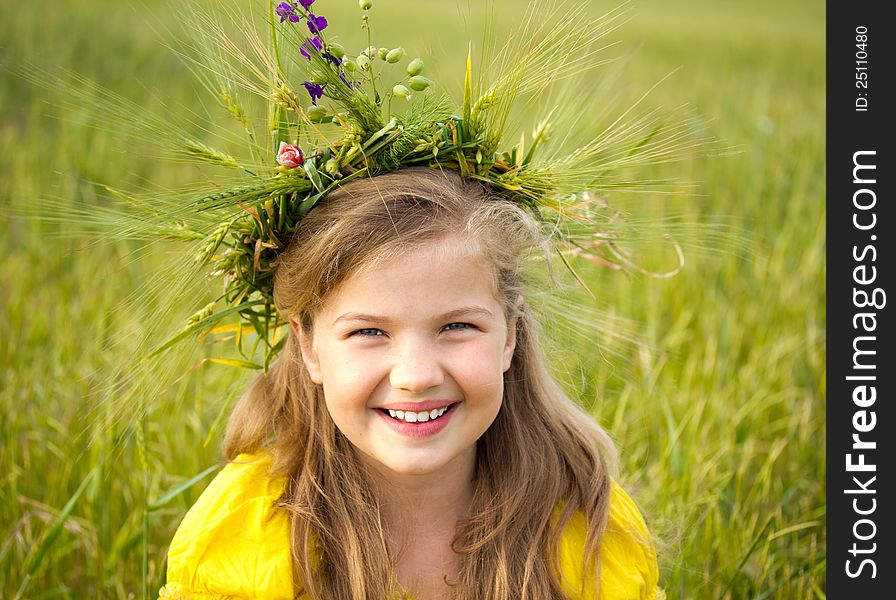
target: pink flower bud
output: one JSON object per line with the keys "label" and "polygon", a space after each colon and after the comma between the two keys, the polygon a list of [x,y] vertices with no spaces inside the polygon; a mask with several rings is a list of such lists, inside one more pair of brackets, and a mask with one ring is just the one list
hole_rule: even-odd
{"label": "pink flower bud", "polygon": [[286,143],[281,141],[277,157],[277,162],[281,165],[288,168],[294,168],[300,166],[304,161],[303,151],[298,146]]}

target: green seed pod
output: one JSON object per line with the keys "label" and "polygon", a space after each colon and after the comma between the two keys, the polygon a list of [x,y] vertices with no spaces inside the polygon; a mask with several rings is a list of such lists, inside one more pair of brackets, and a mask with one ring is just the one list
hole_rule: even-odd
{"label": "green seed pod", "polygon": [[309,77],[309,81],[317,84],[322,85],[327,82],[327,78],[326,74],[320,71],[312,71]]}
{"label": "green seed pod", "polygon": [[401,84],[398,84],[393,87],[393,94],[396,96],[402,97],[408,100],[410,100],[412,94],[409,89],[405,86]]}
{"label": "green seed pod", "polygon": [[188,319],[188,323],[191,324],[197,323],[210,316],[214,313],[215,303],[213,302],[207,305],[199,311],[194,314]]}
{"label": "green seed pod", "polygon": [[373,5],[373,4],[372,0],[359,0],[359,7],[362,9],[366,11],[371,9]]}
{"label": "green seed pod", "polygon": [[343,46],[337,43],[332,43],[327,45],[327,51],[332,55],[338,59],[341,59],[345,54],[345,50]]}
{"label": "green seed pod", "polygon": [[386,60],[388,55],[389,49],[383,47],[378,49],[377,55],[380,60]]}
{"label": "green seed pod", "polygon": [[357,66],[363,71],[366,71],[370,69],[370,60],[367,55],[363,54],[356,59]]}
{"label": "green seed pod", "polygon": [[324,167],[325,171],[331,175],[335,175],[338,171],[338,166],[337,162],[335,158],[329,158],[326,163]]}
{"label": "green seed pod", "polygon": [[389,63],[397,63],[405,54],[405,50],[400,47],[388,51],[385,60]]}
{"label": "green seed pod", "polygon": [[377,48],[373,46],[370,46],[362,50],[360,54],[372,59],[377,57]]}
{"label": "green seed pod", "polygon": [[407,72],[409,76],[414,76],[419,75],[422,71],[424,67],[424,61],[420,58],[414,58],[409,64],[407,68]]}
{"label": "green seed pod", "polygon": [[347,60],[343,62],[342,67],[348,72],[353,72],[356,70],[357,66],[355,62],[350,60]]}
{"label": "green seed pod", "polygon": [[323,106],[314,105],[306,109],[306,113],[311,120],[316,122],[321,120],[327,116],[327,111]]}
{"label": "green seed pod", "polygon": [[412,77],[408,80],[408,85],[412,90],[417,91],[423,91],[430,85],[431,81],[427,78],[421,75],[417,75]]}

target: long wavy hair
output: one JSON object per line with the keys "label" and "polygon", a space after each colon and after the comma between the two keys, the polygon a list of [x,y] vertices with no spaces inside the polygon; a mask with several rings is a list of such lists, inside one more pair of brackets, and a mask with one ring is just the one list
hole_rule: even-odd
{"label": "long wavy hair", "polygon": [[[413,168],[371,179],[355,180],[332,193],[302,221],[277,267],[274,288],[277,307],[284,319],[295,319],[310,333],[314,314],[347,277],[425,245],[453,236],[464,236],[493,267],[496,296],[504,301],[508,318],[516,319],[516,346],[510,367],[504,376],[504,399],[497,417],[477,443],[473,499],[466,517],[457,523],[453,549],[459,556],[459,572],[452,584],[454,600],[542,600],[567,598],[560,582],[559,545],[564,527],[578,511],[588,523],[582,562],[599,582],[601,540],[606,530],[615,450],[607,434],[563,392],[548,371],[537,341],[536,323],[526,303],[522,261],[545,252],[546,242],[536,219],[522,208],[475,181],[431,168]],[[302,362],[297,337],[291,330],[282,356],[267,374],[260,376],[236,406],[229,421],[225,443],[227,457],[267,449],[274,457],[273,474],[285,476],[288,483],[278,505],[290,513],[293,567],[296,595],[318,600],[382,600],[396,597],[401,591],[392,571],[401,548],[390,547],[371,479],[350,442],[339,431],[327,412],[321,387],[312,382]]]}

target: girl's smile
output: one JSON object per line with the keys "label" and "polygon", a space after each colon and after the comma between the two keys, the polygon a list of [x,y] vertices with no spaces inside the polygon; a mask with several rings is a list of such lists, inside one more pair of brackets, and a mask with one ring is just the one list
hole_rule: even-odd
{"label": "girl's smile", "polygon": [[410,475],[434,474],[452,466],[471,465],[476,442],[498,415],[503,396],[503,373],[509,368],[515,345],[515,327],[507,322],[504,303],[495,297],[493,270],[461,239],[451,239],[418,248],[372,269],[360,272],[344,282],[314,317],[312,332],[302,332],[296,322],[304,361],[313,381],[323,386],[326,406],[337,427],[364,455],[393,472]]}
{"label": "girl's smile", "polygon": [[[452,417],[452,409],[459,404],[453,403],[447,405],[443,402],[423,402],[421,403],[399,403],[407,408],[403,410],[398,408],[381,409],[381,413],[389,426],[403,435],[414,437],[426,437],[437,434],[445,428]],[[429,405],[441,405],[441,408],[434,408],[428,411],[424,407]]]}

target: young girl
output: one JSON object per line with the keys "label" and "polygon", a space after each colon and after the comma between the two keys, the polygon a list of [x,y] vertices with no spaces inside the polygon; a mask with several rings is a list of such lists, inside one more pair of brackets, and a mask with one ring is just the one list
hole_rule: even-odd
{"label": "young girl", "polygon": [[229,462],[184,519],[168,551],[168,579],[159,596],[166,599],[494,599],[650,599],[659,597],[656,557],[644,521],[629,496],[611,479],[616,456],[608,436],[560,388],[547,372],[527,298],[524,262],[548,251],[542,229],[531,213],[483,183],[448,170],[418,166],[341,185],[305,216],[276,266],[273,291],[277,310],[291,326],[282,356],[239,402],[230,418],[225,444]]}

